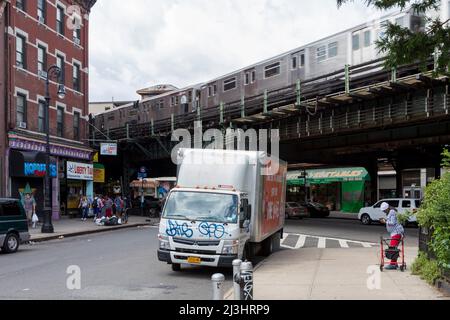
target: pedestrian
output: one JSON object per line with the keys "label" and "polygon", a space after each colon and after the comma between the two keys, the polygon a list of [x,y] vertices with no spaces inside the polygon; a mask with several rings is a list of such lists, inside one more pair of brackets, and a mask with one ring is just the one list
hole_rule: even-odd
{"label": "pedestrian", "polygon": [[105,196],[104,207],[105,205],[105,214],[107,218],[108,218],[112,217],[113,213],[112,206],[113,208],[113,202],[109,196]]}
{"label": "pedestrian", "polygon": [[33,216],[36,211],[36,203],[34,198],[31,194],[27,193],[24,198],[22,203],[27,217],[29,227],[30,225],[31,227],[33,220],[32,222]]}
{"label": "pedestrian", "polygon": [[84,196],[80,199],[79,208],[80,208],[82,213],[82,217],[81,219],[82,221],[86,221],[88,217],[89,211],[89,202],[86,196]]}
{"label": "pedestrian", "polygon": [[[390,207],[388,203],[383,202],[380,208],[387,216],[387,218],[380,218],[380,222],[386,225],[387,230],[390,235],[391,240],[389,245],[391,249],[397,249],[400,243],[404,236],[405,231],[402,225],[398,222],[397,213],[395,209]],[[398,267],[397,258],[392,259],[389,265],[384,267],[387,270],[396,270]]]}
{"label": "pedestrian", "polygon": [[121,197],[120,195],[117,195],[114,201],[115,211],[116,209],[116,213],[115,215],[120,219],[122,217],[122,213],[124,209],[124,202]]}

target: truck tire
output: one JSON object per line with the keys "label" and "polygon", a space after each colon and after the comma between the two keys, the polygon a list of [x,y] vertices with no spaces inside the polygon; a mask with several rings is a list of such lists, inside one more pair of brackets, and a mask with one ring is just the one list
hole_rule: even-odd
{"label": "truck tire", "polygon": [[273,251],[273,240],[274,236],[270,236],[270,237],[265,240],[264,239],[262,251],[263,256],[265,256],[267,257],[271,255]]}
{"label": "truck tire", "polygon": [[180,272],[181,270],[181,264],[172,264],[172,271],[176,272]]}

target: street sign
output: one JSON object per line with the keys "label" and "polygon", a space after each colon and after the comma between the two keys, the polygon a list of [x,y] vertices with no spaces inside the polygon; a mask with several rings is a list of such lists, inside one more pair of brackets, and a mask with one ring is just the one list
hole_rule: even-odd
{"label": "street sign", "polygon": [[117,143],[101,143],[101,148],[100,153],[101,155],[110,156],[117,156],[118,150],[118,148]]}
{"label": "street sign", "polygon": [[147,168],[145,167],[141,167],[139,170],[138,174],[138,178],[140,179],[144,179],[147,178]]}

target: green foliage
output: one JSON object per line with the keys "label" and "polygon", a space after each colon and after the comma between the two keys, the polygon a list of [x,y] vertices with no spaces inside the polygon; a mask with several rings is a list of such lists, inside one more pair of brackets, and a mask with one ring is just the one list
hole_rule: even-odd
{"label": "green foliage", "polygon": [[400,224],[405,225],[410,219],[414,214],[412,211],[407,210],[406,209],[404,213],[397,213],[397,219]]}
{"label": "green foliage", "polygon": [[424,280],[431,285],[434,285],[436,280],[440,278],[442,274],[436,261],[430,260],[427,258],[426,254],[421,252],[414,262],[412,266],[412,274],[420,276]]}
{"label": "green foliage", "polygon": [[442,166],[445,168],[450,168],[450,151],[448,149],[444,149],[443,153],[442,154],[443,159],[442,162]]}
{"label": "green foliage", "polygon": [[[422,71],[426,71],[426,61],[432,57],[435,56],[437,62],[435,75],[440,74],[449,74],[448,67],[450,64],[450,28],[445,24],[449,21],[441,21],[437,18],[433,19],[425,16],[424,18],[427,26],[421,30],[412,30],[390,23],[387,26],[383,36],[380,40],[376,41],[377,48],[381,53],[386,55],[385,66],[389,70],[395,67],[406,64],[419,62],[421,66]],[[402,10],[410,6],[418,14],[424,14],[432,10],[439,8],[440,0],[365,0],[366,5],[382,10],[389,9],[398,7]],[[353,0],[337,0],[338,6]]]}

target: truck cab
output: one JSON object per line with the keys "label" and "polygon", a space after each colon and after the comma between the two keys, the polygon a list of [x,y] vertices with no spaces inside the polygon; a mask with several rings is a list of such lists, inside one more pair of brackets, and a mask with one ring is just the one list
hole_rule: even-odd
{"label": "truck cab", "polygon": [[182,264],[218,267],[228,267],[232,265],[232,261],[238,258],[246,258],[245,247],[250,238],[250,227],[251,209],[246,193],[218,186],[217,188],[176,188],[171,191],[164,206],[160,224],[158,259],[171,264],[173,270],[178,271]]}

